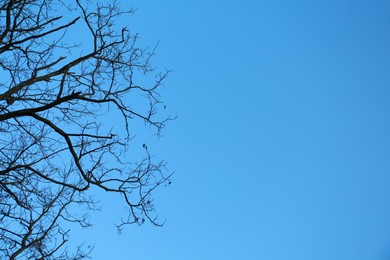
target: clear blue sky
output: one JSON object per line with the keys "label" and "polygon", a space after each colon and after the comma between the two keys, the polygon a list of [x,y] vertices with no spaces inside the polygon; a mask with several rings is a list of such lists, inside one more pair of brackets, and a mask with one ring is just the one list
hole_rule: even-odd
{"label": "clear blue sky", "polygon": [[285,260],[390,260],[390,1],[368,0],[329,0],[325,1],[301,0],[251,0],[241,1],[219,0],[177,1],[138,0],[131,3],[139,10],[128,20],[130,28],[141,33],[143,43],[151,45],[161,40],[154,63],[160,69],[168,68],[173,70],[162,94],[171,113],[180,116],[165,129],[165,138],[150,143],[150,149],[157,155],[168,161],[169,169],[176,172],[171,186],[155,194],[156,205],[162,219],[168,219],[163,229],[149,225],[129,227],[118,236],[112,223],[118,219],[120,210],[112,203],[108,203],[106,210],[94,218],[96,226],[84,232],[86,243],[96,244],[93,259],[190,260],[235,260],[240,259]]}

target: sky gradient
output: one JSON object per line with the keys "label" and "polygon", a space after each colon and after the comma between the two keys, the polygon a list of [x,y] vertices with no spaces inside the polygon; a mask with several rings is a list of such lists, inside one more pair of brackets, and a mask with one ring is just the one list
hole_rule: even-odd
{"label": "sky gradient", "polygon": [[160,41],[154,63],[158,69],[172,69],[162,94],[170,112],[179,118],[166,127],[163,139],[151,141],[149,145],[151,151],[168,162],[168,169],[175,172],[172,185],[155,193],[155,203],[161,219],[168,219],[163,229],[148,225],[130,226],[119,236],[112,223],[125,213],[107,198],[102,214],[92,217],[96,227],[76,235],[88,237],[86,244],[95,244],[93,259],[190,260],[206,259],[215,260],[259,259],[264,260],[390,260],[390,158],[390,2],[375,0],[284,1],[280,0],[212,1],[137,0],[130,3],[139,10],[128,21],[128,26],[141,34],[141,42],[151,46]]}

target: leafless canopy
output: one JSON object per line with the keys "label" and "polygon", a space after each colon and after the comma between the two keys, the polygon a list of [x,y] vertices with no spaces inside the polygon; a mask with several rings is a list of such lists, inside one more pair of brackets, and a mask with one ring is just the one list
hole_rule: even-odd
{"label": "leafless canopy", "polygon": [[[146,220],[159,225],[150,195],[155,188],[170,181],[162,162],[154,162],[145,145],[140,148],[145,157],[135,160],[129,160],[128,146],[137,129],[154,129],[158,135],[168,119],[160,117],[155,113],[166,106],[159,99],[158,90],[167,73],[158,74],[153,81],[138,82],[152,71],[149,61],[154,52],[137,47],[137,36],[125,28],[121,28],[114,22],[133,10],[123,12],[116,1],[107,1],[103,4],[78,0],[2,0],[0,4],[0,253],[0,259],[83,259],[89,254],[79,249],[70,252],[66,246],[69,236],[68,227],[74,224],[89,227],[88,214],[99,206],[92,198],[91,193],[101,190],[118,195],[118,199],[128,206],[129,214],[118,223],[118,228],[131,223],[142,223]],[[146,128],[135,126],[140,121]]]}

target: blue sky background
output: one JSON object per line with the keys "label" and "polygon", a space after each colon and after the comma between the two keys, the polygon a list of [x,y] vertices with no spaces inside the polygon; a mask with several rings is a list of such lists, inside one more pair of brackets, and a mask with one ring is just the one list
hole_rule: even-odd
{"label": "blue sky background", "polygon": [[154,64],[161,69],[167,68],[173,70],[163,92],[169,111],[180,117],[165,128],[165,138],[149,143],[150,150],[168,162],[169,169],[176,172],[171,187],[155,192],[155,202],[161,218],[168,220],[162,229],[149,225],[128,227],[121,235],[117,234],[113,224],[124,211],[115,201],[106,200],[106,206],[100,215],[94,217],[95,227],[76,235],[85,238],[87,244],[95,244],[93,259],[165,259],[174,260],[191,259],[334,260],[390,260],[390,14],[390,2],[375,0],[284,1],[280,0],[235,1],[137,0],[130,3],[139,10],[127,20],[130,27],[141,34],[143,43],[150,45],[160,42]]}

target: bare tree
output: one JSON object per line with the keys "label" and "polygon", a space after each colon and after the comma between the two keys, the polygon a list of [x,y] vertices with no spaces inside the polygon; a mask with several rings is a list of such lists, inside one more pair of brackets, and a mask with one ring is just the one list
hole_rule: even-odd
{"label": "bare tree", "polygon": [[[89,227],[88,215],[100,206],[91,196],[100,189],[117,195],[129,209],[129,214],[118,223],[118,229],[127,224],[149,221],[157,225],[161,225],[154,210],[151,194],[156,187],[169,183],[170,174],[166,171],[163,162],[154,162],[146,146],[140,147],[145,156],[138,160],[130,160],[128,152],[129,142],[138,130],[153,128],[158,136],[169,118],[160,117],[156,112],[166,107],[160,100],[158,90],[168,73],[157,74],[152,81],[142,81],[152,70],[149,61],[154,51],[137,47],[137,35],[124,28],[119,28],[115,21],[133,10],[122,11],[116,1],[108,1],[104,4],[78,0],[0,0],[0,250],[0,259],[83,259],[90,253],[79,248],[72,251],[66,248],[69,237],[69,227],[74,224]],[[145,128],[135,126],[139,120]]]}

